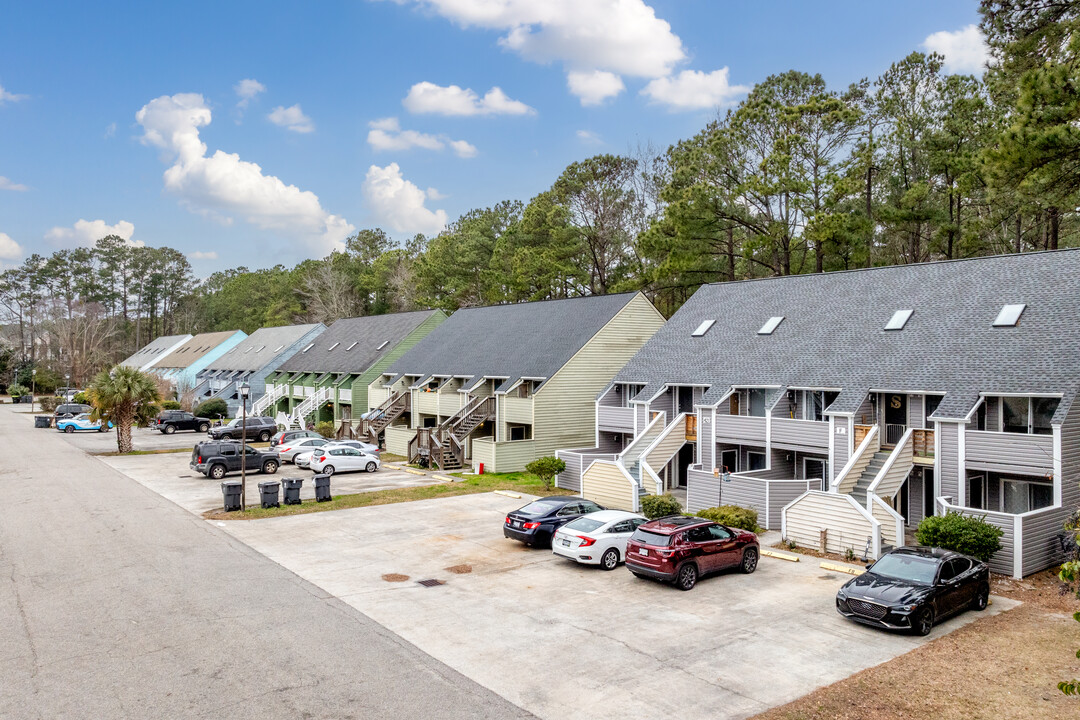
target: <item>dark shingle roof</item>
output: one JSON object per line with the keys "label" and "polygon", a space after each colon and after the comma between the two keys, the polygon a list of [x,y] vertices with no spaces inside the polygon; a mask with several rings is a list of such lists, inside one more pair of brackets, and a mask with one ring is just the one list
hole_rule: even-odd
{"label": "dark shingle roof", "polygon": [[124,366],[138,368],[161,357],[178,343],[184,342],[193,336],[186,334],[181,335],[163,336],[157,338],[118,364]]}
{"label": "dark shingle roof", "polygon": [[[714,402],[731,385],[831,386],[844,388],[832,410],[852,410],[870,389],[948,393],[934,417],[963,417],[983,392],[1064,393],[1057,419],[1061,418],[1080,383],[1080,249],[715,284],[702,287],[620,372],[615,381],[659,383],[711,383],[706,402]],[[1003,304],[1027,304],[1017,327],[991,327]],[[915,310],[904,330],[883,331],[895,310]],[[758,330],[772,315],[786,318],[771,336],[758,335]],[[690,337],[695,328],[710,318],[717,322],[703,337]]]}
{"label": "dark shingle roof", "polygon": [[288,351],[292,345],[312,331],[323,326],[319,323],[313,324],[261,328],[253,333],[208,366],[207,370],[240,370],[253,371],[261,369],[271,362],[281,353]]}
{"label": "dark shingle roof", "polygon": [[480,377],[484,376],[516,379],[524,377],[550,378],[634,297],[634,293],[460,309],[389,367],[386,373]]}
{"label": "dark shingle roof", "polygon": [[363,373],[430,317],[441,310],[420,311],[342,319],[335,322],[315,339],[311,348],[305,353],[302,348],[281,366],[281,370],[287,372],[336,372]]}

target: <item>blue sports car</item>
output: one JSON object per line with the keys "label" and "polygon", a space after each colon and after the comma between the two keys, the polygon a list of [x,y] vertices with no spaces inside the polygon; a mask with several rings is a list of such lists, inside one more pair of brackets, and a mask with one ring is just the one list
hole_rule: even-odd
{"label": "blue sports car", "polygon": [[67,433],[72,433],[78,431],[92,431],[107,432],[112,426],[111,421],[104,425],[99,421],[91,421],[89,413],[82,413],[71,418],[58,420],[56,424],[57,430]]}

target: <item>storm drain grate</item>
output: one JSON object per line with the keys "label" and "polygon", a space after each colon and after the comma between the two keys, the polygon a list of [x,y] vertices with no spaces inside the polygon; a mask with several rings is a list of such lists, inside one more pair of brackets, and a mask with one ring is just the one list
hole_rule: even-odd
{"label": "storm drain grate", "polygon": [[416,583],[425,587],[433,587],[442,585],[446,582],[438,579],[427,579],[418,581]]}

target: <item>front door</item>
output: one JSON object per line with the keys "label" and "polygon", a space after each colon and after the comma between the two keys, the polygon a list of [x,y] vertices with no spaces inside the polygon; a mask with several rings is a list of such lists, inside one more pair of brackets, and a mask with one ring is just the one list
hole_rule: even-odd
{"label": "front door", "polygon": [[931,468],[923,468],[923,491],[924,517],[930,517],[935,515],[935,485],[934,470]]}
{"label": "front door", "polygon": [[738,451],[733,449],[722,451],[720,457],[720,466],[719,468],[721,472],[733,473],[738,471],[737,465]]}
{"label": "front door", "polygon": [[884,444],[895,445],[901,438],[906,429],[907,417],[907,396],[903,394],[888,394],[884,395],[885,405],[885,411],[886,435]]}
{"label": "front door", "polygon": [[681,386],[677,388],[678,395],[677,400],[678,406],[677,413],[693,413],[693,388]]}
{"label": "front door", "polygon": [[686,442],[680,449],[676,457],[677,479],[678,487],[686,487],[687,483],[687,476],[688,468],[694,463],[695,457],[695,445]]}

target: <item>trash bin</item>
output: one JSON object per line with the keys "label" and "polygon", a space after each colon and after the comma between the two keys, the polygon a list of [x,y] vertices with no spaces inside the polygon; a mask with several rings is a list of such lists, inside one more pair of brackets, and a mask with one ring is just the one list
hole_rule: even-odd
{"label": "trash bin", "polygon": [[34,404],[35,400],[34,395],[23,395],[21,398],[21,402],[25,404]]}
{"label": "trash bin", "polygon": [[303,478],[284,478],[282,482],[284,489],[284,504],[289,505],[301,504],[300,492],[303,482]]}
{"label": "trash bin", "polygon": [[261,507],[265,509],[280,507],[279,498],[280,482],[276,481],[265,481],[259,483],[259,487],[261,499]]}
{"label": "trash bin", "polygon": [[240,480],[226,480],[221,483],[224,501],[224,511],[237,511],[241,509],[241,499],[242,485]]}
{"label": "trash bin", "polygon": [[35,416],[35,428],[47,428],[51,427],[52,421],[52,416]]}
{"label": "trash bin", "polygon": [[323,502],[332,500],[330,492],[330,484],[331,476],[327,474],[316,474],[313,478],[315,489],[315,497],[317,502]]}
{"label": "trash bin", "polygon": [[478,463],[478,474],[483,476],[484,472],[484,463]]}

